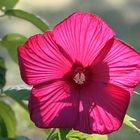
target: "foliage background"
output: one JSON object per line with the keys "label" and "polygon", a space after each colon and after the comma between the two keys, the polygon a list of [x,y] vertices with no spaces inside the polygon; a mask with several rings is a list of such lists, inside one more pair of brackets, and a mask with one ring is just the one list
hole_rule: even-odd
{"label": "foliage background", "polygon": [[[38,0],[20,0],[20,1],[15,8],[19,9],[23,9],[34,14],[39,16],[49,23],[51,29],[53,27],[66,17],[75,11],[88,11],[96,14],[100,16],[112,27],[115,32],[117,37],[130,44],[140,51],[140,0],[110,0]],[[17,134],[26,136],[32,140],[46,140],[46,132],[39,129],[35,128],[31,122],[29,124],[29,117],[27,112],[23,109],[16,103],[14,101],[7,97],[6,102],[11,105],[13,110],[16,112],[16,117],[18,121],[17,130]],[[37,28],[30,23],[24,20],[12,17],[5,16],[0,18],[0,39],[4,36],[9,33],[19,33],[24,35],[28,37],[38,33],[42,33]],[[18,85],[22,85],[24,84],[20,78],[18,66],[11,58],[8,54],[7,50],[3,48],[0,48],[0,56],[4,57],[6,64],[6,70],[7,68],[6,77],[6,83],[5,87],[8,87]],[[109,140],[138,140],[140,136],[140,133],[128,127],[123,126],[120,130],[116,132],[109,135]],[[132,97],[131,103],[128,110],[128,114],[133,117],[137,119],[136,125],[140,128],[140,96],[134,94]],[[138,87],[136,91],[140,92],[140,87]]]}

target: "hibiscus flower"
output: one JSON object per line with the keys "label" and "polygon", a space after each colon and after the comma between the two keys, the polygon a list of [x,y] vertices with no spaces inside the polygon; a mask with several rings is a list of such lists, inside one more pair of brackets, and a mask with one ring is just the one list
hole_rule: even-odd
{"label": "hibiscus flower", "polygon": [[116,38],[114,33],[110,27],[99,17],[93,14],[82,12],[76,12],[65,19],[51,30],[44,33],[35,35],[29,38],[27,42],[23,45],[19,46],[18,51],[21,76],[24,82],[30,85],[33,85],[29,101],[29,110],[31,118],[37,127],[44,128],[72,128],[87,133],[93,133],[104,134],[112,132],[119,129],[122,124],[129,102],[130,97],[133,92],[135,87],[140,83],[140,53],[129,45]]}

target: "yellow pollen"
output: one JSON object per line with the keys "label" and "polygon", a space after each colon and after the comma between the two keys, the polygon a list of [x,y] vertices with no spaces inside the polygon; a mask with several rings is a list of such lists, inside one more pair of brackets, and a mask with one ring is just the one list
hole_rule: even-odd
{"label": "yellow pollen", "polygon": [[80,85],[84,84],[85,80],[85,75],[82,73],[77,73],[74,77],[73,79],[76,83]]}

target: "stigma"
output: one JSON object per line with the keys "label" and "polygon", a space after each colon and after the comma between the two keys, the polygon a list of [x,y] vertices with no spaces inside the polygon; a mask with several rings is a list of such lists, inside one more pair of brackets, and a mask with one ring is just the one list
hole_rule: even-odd
{"label": "stigma", "polygon": [[86,79],[85,74],[81,72],[79,73],[77,73],[74,77],[73,79],[76,84],[81,85],[85,83]]}

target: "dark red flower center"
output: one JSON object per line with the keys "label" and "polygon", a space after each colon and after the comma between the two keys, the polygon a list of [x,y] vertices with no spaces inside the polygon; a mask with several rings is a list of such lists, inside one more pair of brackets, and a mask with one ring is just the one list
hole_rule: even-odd
{"label": "dark red flower center", "polygon": [[88,82],[89,83],[92,78],[93,80],[93,75],[90,67],[84,67],[80,64],[78,63],[77,65],[77,63],[73,65],[70,72],[69,72],[65,75],[65,79],[75,86],[76,87],[81,87],[85,86]]}

